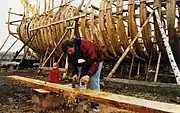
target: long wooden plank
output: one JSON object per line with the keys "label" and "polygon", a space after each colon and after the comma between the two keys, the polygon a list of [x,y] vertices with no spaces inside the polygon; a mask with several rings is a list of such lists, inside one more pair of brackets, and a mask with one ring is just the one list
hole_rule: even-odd
{"label": "long wooden plank", "polygon": [[97,101],[97,102],[113,106],[119,108],[137,112],[142,113],[166,113],[170,112],[177,113],[180,111],[180,105],[165,103],[153,101],[142,99],[137,98],[133,97],[120,95],[109,93],[104,92],[100,92],[88,90],[85,92],[81,92],[77,91],[70,87],[63,85],[46,82],[39,80],[27,78],[14,75],[15,76],[8,76],[8,78],[9,80],[17,83],[21,83],[25,85],[37,88],[41,88],[46,90],[58,93],[71,93],[76,97],[82,97],[92,101]]}

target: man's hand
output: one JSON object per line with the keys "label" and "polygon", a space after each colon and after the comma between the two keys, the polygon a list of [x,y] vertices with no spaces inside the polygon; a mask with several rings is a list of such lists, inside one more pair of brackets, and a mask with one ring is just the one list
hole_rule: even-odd
{"label": "man's hand", "polygon": [[89,76],[87,74],[85,77],[84,75],[81,79],[81,81],[85,84],[87,84],[89,81]]}
{"label": "man's hand", "polygon": [[73,83],[74,82],[77,81],[78,77],[76,73],[72,78]]}

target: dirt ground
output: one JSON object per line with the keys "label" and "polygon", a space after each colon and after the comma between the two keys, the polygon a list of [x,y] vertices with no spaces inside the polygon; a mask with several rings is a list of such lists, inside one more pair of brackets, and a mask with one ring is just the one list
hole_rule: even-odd
{"label": "dirt ground", "polygon": [[[76,104],[69,106],[58,106],[51,108],[45,108],[41,106],[33,101],[32,102],[32,97],[37,94],[36,93],[32,88],[28,87],[22,85],[14,84],[8,81],[6,77],[10,75],[14,75],[15,74],[21,76],[33,78],[43,80],[45,80],[45,75],[37,76],[37,70],[22,70],[15,73],[11,70],[6,71],[2,70],[1,69],[0,76],[0,113],[75,113],[80,109],[81,109],[86,106],[85,112],[88,113],[93,113],[88,104],[89,103],[84,103]],[[105,91],[121,94],[126,95],[133,96],[146,99],[159,101],[172,103],[175,101],[171,101],[174,99],[180,97],[180,92],[178,87],[178,89],[174,88],[159,89],[155,88],[145,88],[142,86],[138,86],[140,87],[134,86],[121,84],[117,86],[117,84],[109,83],[107,83],[103,89]],[[101,105],[100,113],[133,113],[128,111],[118,109],[103,105]]]}
{"label": "dirt ground", "polygon": [[[44,107],[38,103],[34,102],[33,98],[31,98],[37,95],[37,94],[32,88],[28,87],[22,85],[14,84],[8,81],[6,77],[10,75],[16,75],[33,78],[43,80],[45,80],[45,75],[37,76],[37,70],[21,70],[15,73],[14,71],[10,70],[7,71],[1,70],[0,75],[0,113],[76,113],[81,112],[82,108],[85,108],[84,112],[87,113],[93,113],[88,102],[85,102],[87,101],[78,104],[74,104],[70,106],[58,106],[50,108]],[[100,113],[129,113],[129,111],[123,110],[103,105],[101,105],[100,109]]]}

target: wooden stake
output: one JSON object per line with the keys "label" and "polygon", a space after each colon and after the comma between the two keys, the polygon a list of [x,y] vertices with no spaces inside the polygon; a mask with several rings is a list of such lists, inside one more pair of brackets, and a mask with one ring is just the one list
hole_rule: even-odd
{"label": "wooden stake", "polygon": [[54,0],[52,0],[52,10],[54,7]]}
{"label": "wooden stake", "polygon": [[159,70],[161,58],[161,52],[159,52],[158,60],[156,70],[154,80],[155,83],[157,80],[157,78]]}
{"label": "wooden stake", "polygon": [[145,25],[146,27],[146,25],[151,17],[152,17],[153,13],[152,11],[149,16],[144,23],[135,37],[130,44],[126,49],[115,65],[111,71],[108,76],[108,78],[112,77],[112,76],[115,72],[118,67],[125,57],[135,42],[138,38],[142,31],[144,27]]}
{"label": "wooden stake", "polygon": [[47,2],[48,1],[44,0],[44,12],[46,12],[47,6]]}
{"label": "wooden stake", "polygon": [[132,60],[130,68],[129,75],[128,79],[131,79],[131,75],[134,62],[134,56],[136,55],[133,54]]}
{"label": "wooden stake", "polygon": [[48,12],[51,8],[51,0],[49,0],[48,3]]}
{"label": "wooden stake", "polygon": [[146,73],[146,77],[145,79],[147,82],[149,70],[151,65],[152,58],[152,54],[151,53],[150,58],[148,64],[147,70]]}

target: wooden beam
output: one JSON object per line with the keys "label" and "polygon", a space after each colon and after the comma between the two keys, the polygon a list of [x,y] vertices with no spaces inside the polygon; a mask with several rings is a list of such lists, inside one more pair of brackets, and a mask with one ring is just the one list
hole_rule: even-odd
{"label": "wooden beam", "polygon": [[87,100],[90,101],[95,101],[104,104],[116,107],[120,109],[124,109],[137,112],[140,113],[165,113],[169,112],[178,113],[180,110],[180,105],[166,103],[153,101],[142,99],[137,98],[128,96],[119,95],[110,93],[87,90],[86,92],[80,92],[70,87],[63,85],[52,83],[47,82],[39,80],[33,79],[17,76],[8,76],[8,78],[9,80],[14,82],[15,83],[20,83],[29,86],[37,88],[40,88],[57,93],[69,93],[73,94],[74,97],[83,98],[89,99]]}
{"label": "wooden beam", "polygon": [[84,17],[85,16],[86,16],[84,13],[83,15],[75,16],[74,17],[63,20],[61,20],[54,22],[53,23],[42,26],[37,27],[29,30],[32,31],[40,29],[45,28],[55,25],[56,25],[60,23],[62,23],[68,21],[73,20]]}
{"label": "wooden beam", "polygon": [[142,81],[136,80],[121,79],[115,78],[104,78],[103,80],[107,82],[121,83],[124,84],[137,85],[146,86],[153,87],[157,87],[166,88],[167,86],[167,88],[171,87],[172,88],[176,88],[180,87],[178,84],[172,83],[167,83],[153,82]]}

